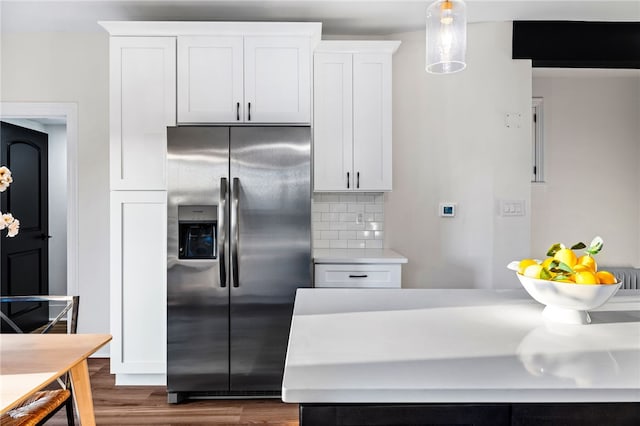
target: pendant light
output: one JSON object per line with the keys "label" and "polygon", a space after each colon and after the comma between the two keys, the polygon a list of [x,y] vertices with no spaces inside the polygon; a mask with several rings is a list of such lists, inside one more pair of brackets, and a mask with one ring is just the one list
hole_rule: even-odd
{"label": "pendant light", "polygon": [[428,7],[426,17],[426,71],[435,74],[444,74],[462,71],[466,66],[466,7],[463,0],[437,0]]}

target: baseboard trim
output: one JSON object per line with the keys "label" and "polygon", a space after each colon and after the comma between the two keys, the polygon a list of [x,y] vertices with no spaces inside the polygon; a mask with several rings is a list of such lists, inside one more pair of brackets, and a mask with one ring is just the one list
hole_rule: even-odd
{"label": "baseboard trim", "polygon": [[92,355],[91,354],[90,358],[109,358],[110,360],[110,343],[101,348]]}
{"label": "baseboard trim", "polygon": [[166,374],[115,374],[116,378],[115,383],[116,386],[166,386]]}

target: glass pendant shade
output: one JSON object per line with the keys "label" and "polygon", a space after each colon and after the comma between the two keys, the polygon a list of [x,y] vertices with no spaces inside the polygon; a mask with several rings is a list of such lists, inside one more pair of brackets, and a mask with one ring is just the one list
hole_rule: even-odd
{"label": "glass pendant shade", "polygon": [[426,17],[426,71],[432,73],[439,74],[454,73],[463,70],[466,66],[466,15],[466,6],[463,0],[437,0],[428,7]]}

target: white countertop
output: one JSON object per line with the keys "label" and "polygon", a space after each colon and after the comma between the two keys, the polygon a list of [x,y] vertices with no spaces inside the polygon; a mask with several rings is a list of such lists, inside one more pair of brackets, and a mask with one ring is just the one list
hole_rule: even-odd
{"label": "white countertop", "polygon": [[314,263],[372,263],[407,263],[407,258],[396,252],[390,249],[313,249],[313,255]]}
{"label": "white countertop", "polygon": [[281,395],[285,402],[302,403],[554,402],[640,401],[640,291],[621,290],[601,308],[591,311],[592,325],[568,325],[545,322],[541,315],[543,306],[532,299],[522,290],[349,289],[299,289],[296,298]]}

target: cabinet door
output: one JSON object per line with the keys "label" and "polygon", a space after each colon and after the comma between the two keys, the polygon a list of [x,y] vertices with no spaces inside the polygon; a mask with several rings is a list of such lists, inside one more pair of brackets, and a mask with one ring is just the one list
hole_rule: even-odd
{"label": "cabinet door", "polygon": [[243,37],[224,37],[182,36],[178,39],[178,123],[211,123],[222,122],[227,123],[243,121],[244,110],[243,93]]}
{"label": "cabinet door", "polygon": [[111,331],[113,337],[111,349],[111,365],[112,373],[153,374],[166,374],[166,273],[167,245],[166,232],[167,208],[165,191],[111,191],[110,263],[111,283],[110,301]]}
{"label": "cabinet door", "polygon": [[353,138],[355,189],[363,191],[386,191],[392,189],[392,124],[391,74],[392,70],[391,55],[387,54],[364,54],[354,54],[353,77]]}
{"label": "cabinet door", "polygon": [[166,190],[166,127],[176,125],[176,54],[175,37],[111,37],[110,42],[110,179],[112,190]]}
{"label": "cabinet door", "polygon": [[310,57],[310,40],[305,37],[244,37],[244,82],[246,111],[245,122],[266,123],[310,123],[310,118],[311,80]]}
{"label": "cabinet door", "polygon": [[352,53],[319,53],[314,55],[314,191],[343,191],[353,189],[352,114]]}

